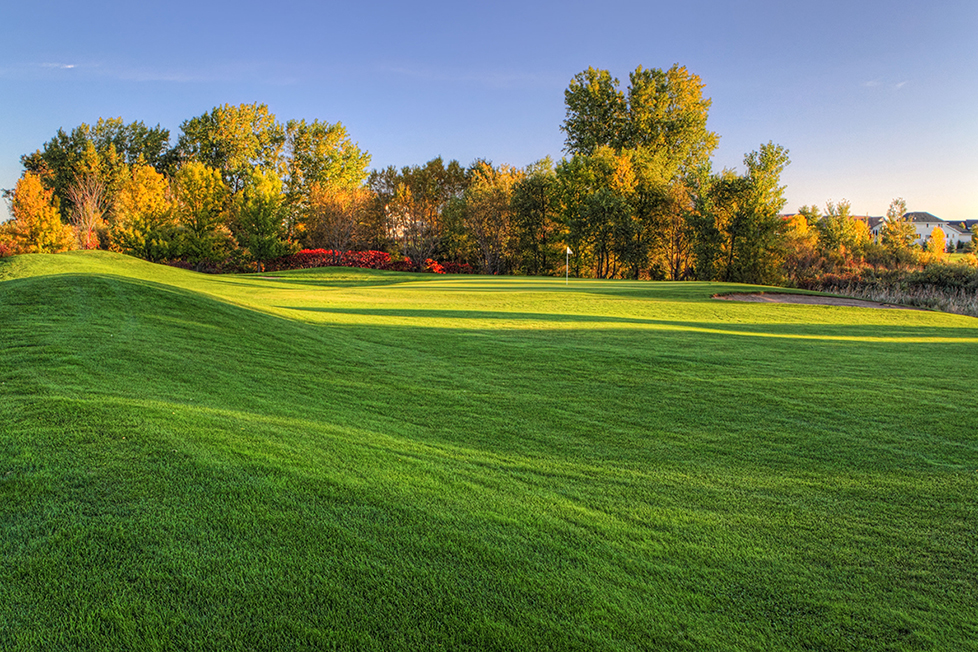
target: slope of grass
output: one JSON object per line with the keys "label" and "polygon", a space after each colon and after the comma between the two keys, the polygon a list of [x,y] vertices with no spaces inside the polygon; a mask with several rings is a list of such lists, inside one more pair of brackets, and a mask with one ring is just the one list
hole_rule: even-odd
{"label": "slope of grass", "polygon": [[973,372],[978,362],[978,321],[937,313],[713,301],[711,295],[743,288],[721,285],[413,275],[335,269],[230,277],[204,276],[104,253],[6,258],[0,268],[0,649],[385,649],[968,650],[978,638],[978,503],[978,421]]}

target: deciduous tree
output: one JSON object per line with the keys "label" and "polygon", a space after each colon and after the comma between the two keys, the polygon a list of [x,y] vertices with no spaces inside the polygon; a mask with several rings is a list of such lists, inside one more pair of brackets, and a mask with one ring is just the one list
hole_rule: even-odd
{"label": "deciduous tree", "polygon": [[515,186],[523,179],[523,172],[506,165],[496,168],[483,160],[473,166],[469,175],[469,182],[464,194],[463,221],[467,231],[471,234],[479,255],[481,272],[487,274],[500,274],[508,271],[510,256],[513,212],[512,201]]}
{"label": "deciduous tree", "polygon": [[179,225],[184,256],[199,268],[205,263],[222,261],[228,253],[231,234],[225,223],[227,204],[230,194],[222,179],[220,171],[196,161],[191,161],[180,167],[174,177],[172,187],[175,213]]}
{"label": "deciduous tree", "polygon": [[285,200],[289,214],[289,226],[302,222],[309,207],[314,186],[328,194],[334,189],[341,194],[347,191],[357,192],[363,185],[368,175],[370,155],[358,147],[349,137],[344,126],[340,123],[332,124],[318,121],[290,120],[285,128]]}
{"label": "deciduous tree", "polygon": [[439,156],[422,166],[403,167],[400,171],[389,169],[378,174],[373,184],[379,191],[391,239],[396,242],[402,254],[410,258],[415,266],[420,269],[426,259],[434,257],[441,243],[443,232],[441,220],[442,213],[451,200],[461,198],[467,184],[465,169],[456,161],[452,161],[446,166]]}
{"label": "deciduous tree", "polygon": [[862,255],[862,250],[871,239],[867,226],[864,222],[854,219],[851,214],[850,204],[845,199],[835,204],[828,202],[824,216],[819,220],[816,226],[819,236],[819,251],[833,267],[844,267]]}
{"label": "deciduous tree", "polygon": [[273,170],[264,171],[255,169],[246,178],[243,189],[236,197],[234,232],[239,245],[245,251],[248,258],[256,263],[259,271],[263,271],[266,262],[289,252],[281,181]]}
{"label": "deciduous tree", "polygon": [[916,230],[912,222],[906,218],[906,203],[901,197],[892,201],[888,209],[885,220],[880,230],[880,243],[890,260],[890,264],[903,265],[912,265],[917,263],[919,248],[915,246],[918,238]]}
{"label": "deciduous tree", "polygon": [[561,237],[558,215],[560,208],[557,181],[552,162],[548,157],[527,167],[523,176],[516,184],[513,190],[512,205],[513,209],[511,226],[516,248],[516,268],[523,274],[536,275],[552,273],[560,262],[563,249],[559,246]]}
{"label": "deciduous tree", "polygon": [[631,74],[627,94],[618,89],[619,82],[608,71],[591,68],[575,76],[565,92],[566,117],[561,129],[566,133],[565,147],[570,154],[592,155],[601,145],[618,150],[644,148],[663,154],[677,170],[691,169],[708,161],[718,142],[718,136],[706,128],[710,99],[703,97],[703,84],[700,78],[677,64],[666,71],[639,67]]}
{"label": "deciduous tree", "polygon": [[145,163],[138,162],[132,166],[115,199],[111,221],[111,249],[156,262],[175,257],[178,253],[175,248],[175,224],[169,193],[169,184],[164,175]]}
{"label": "deciduous tree", "polygon": [[14,221],[9,227],[9,235],[12,248],[19,253],[56,253],[75,248],[76,242],[74,233],[71,227],[62,223],[55,196],[53,190],[44,188],[40,177],[27,171],[18,181],[14,190],[11,205]]}
{"label": "deciduous tree", "polygon": [[[62,129],[40,149],[21,158],[25,171],[40,176],[46,187],[53,189],[64,214],[70,216],[75,208],[68,190],[77,183],[78,175],[97,167],[96,179],[105,189],[107,204],[111,204],[125,174],[125,168],[140,161],[153,166],[159,172],[165,172],[173,161],[169,145],[169,131],[159,126],[148,128],[141,122],[124,123],[121,118],[99,119],[95,125],[82,124],[69,132]],[[95,152],[98,161],[93,165],[91,151]]]}
{"label": "deciduous tree", "polygon": [[233,194],[241,189],[247,181],[254,167],[262,171],[279,171],[286,138],[284,129],[265,104],[254,103],[235,106],[227,104],[215,108],[210,112],[183,122],[176,149],[182,162],[196,161],[219,171],[225,184]]}
{"label": "deciduous tree", "polygon": [[358,229],[367,219],[373,200],[373,194],[368,188],[355,186],[349,187],[313,184],[310,190],[308,208],[306,214],[303,235],[303,244],[309,248],[323,248],[331,250],[340,255],[359,239]]}
{"label": "deciduous tree", "polygon": [[935,227],[929,236],[926,245],[926,253],[929,260],[934,261],[944,259],[946,244],[946,233],[939,227]]}

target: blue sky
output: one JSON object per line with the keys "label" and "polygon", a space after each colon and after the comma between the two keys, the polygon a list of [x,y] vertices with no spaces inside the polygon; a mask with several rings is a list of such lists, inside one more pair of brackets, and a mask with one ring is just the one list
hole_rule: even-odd
{"label": "blue sky", "polygon": [[978,219],[978,2],[784,1],[696,2],[411,2],[196,2],[140,3],[37,0],[5,7],[0,53],[0,188],[12,188],[21,172],[19,157],[43,146],[57,131],[109,116],[168,127],[175,142],[181,122],[225,103],[266,103],[282,122],[293,117],[343,123],[354,140],[372,155],[372,167],[419,164],[439,155],[468,164],[477,157],[522,166],[548,155],[562,157],[563,93],[572,77],[589,66],[606,69],[624,82],[635,67],[666,68],[677,62],[702,78],[712,102],[709,127],[721,135],[715,166],[740,168],[744,154],[771,140],[788,148],[792,162],[784,176],[789,209],[848,198],[857,214],[884,215],[891,198],[905,197],[909,210],[926,210],[946,219]]}

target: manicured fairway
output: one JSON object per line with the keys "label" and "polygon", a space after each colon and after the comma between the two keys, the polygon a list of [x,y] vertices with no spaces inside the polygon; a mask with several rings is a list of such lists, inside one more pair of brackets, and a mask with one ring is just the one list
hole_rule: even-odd
{"label": "manicured fairway", "polygon": [[968,650],[978,642],[978,319],[937,313],[715,301],[712,294],[745,289],[733,285],[414,275],[342,269],[225,277],[204,276],[102,252],[0,259],[0,650],[140,650],[441,649],[504,650]]}

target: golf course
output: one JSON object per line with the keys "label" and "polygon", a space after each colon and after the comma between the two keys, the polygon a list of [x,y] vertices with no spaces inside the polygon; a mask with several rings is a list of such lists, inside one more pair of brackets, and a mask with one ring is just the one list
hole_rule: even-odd
{"label": "golf course", "polygon": [[714,295],[766,289],[736,284],[420,274],[341,268],[209,276],[99,250],[0,258],[0,650],[969,650],[978,644],[978,319],[936,312],[716,300]]}

